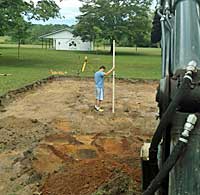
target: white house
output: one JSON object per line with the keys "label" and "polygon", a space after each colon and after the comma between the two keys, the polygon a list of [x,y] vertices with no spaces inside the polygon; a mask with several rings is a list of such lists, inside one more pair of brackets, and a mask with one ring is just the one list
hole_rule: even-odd
{"label": "white house", "polygon": [[93,43],[88,41],[87,42],[83,42],[81,39],[81,37],[74,37],[73,32],[72,34],[72,29],[66,28],[61,30],[60,30],[50,33],[41,36],[38,38],[42,39],[42,45],[44,46],[43,42],[45,39],[46,45],[46,49],[48,45],[50,47],[48,48],[53,48],[57,50],[68,50],[87,51],[92,51],[93,49]]}

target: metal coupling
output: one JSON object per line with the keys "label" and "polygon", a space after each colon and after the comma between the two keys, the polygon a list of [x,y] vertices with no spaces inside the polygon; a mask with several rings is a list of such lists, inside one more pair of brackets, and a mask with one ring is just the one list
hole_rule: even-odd
{"label": "metal coupling", "polygon": [[189,62],[187,67],[186,68],[186,74],[189,73],[187,74],[192,74],[197,72],[197,62],[193,60]]}
{"label": "metal coupling", "polygon": [[167,10],[171,9],[170,8],[169,2],[167,1],[166,0],[165,9]]}
{"label": "metal coupling", "polygon": [[197,62],[193,60],[189,62],[186,68],[186,72],[184,78],[185,79],[186,78],[190,80],[192,82],[193,79],[192,78],[193,74],[197,72]]}
{"label": "metal coupling", "polygon": [[161,8],[161,0],[157,0],[156,9],[156,10],[160,10]]}
{"label": "metal coupling", "polygon": [[190,133],[194,128],[197,121],[197,116],[194,114],[190,114],[188,117],[186,122],[184,126],[184,130],[181,135],[184,136],[178,140],[185,142],[186,144],[187,142],[187,138],[189,138]]}
{"label": "metal coupling", "polygon": [[158,3],[156,6],[156,10],[160,10],[161,8],[161,4]]}

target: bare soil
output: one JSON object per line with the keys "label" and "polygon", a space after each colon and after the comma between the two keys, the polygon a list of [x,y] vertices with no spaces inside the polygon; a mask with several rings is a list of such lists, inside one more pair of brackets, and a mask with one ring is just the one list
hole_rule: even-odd
{"label": "bare soil", "polygon": [[106,82],[105,90],[104,113],[97,113],[93,108],[95,99],[93,81],[85,80],[66,80],[62,81],[56,81],[47,84],[39,89],[28,92],[18,98],[7,106],[0,116],[0,195],[30,195],[34,194],[53,195],[126,195],[141,194],[140,190],[141,186],[140,148],[144,141],[148,141],[151,137],[156,126],[155,114],[157,112],[155,100],[156,82],[126,82],[118,81],[116,88],[116,113],[112,114],[111,110],[112,90],[112,83]]}

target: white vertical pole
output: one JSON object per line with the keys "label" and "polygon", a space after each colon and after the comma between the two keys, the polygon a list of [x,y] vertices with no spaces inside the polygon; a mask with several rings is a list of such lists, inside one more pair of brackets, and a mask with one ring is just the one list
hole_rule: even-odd
{"label": "white vertical pole", "polygon": [[[113,93],[112,96],[113,94],[112,101],[112,113],[115,113],[115,69],[113,72]],[[115,68],[115,40],[113,40],[113,68]]]}

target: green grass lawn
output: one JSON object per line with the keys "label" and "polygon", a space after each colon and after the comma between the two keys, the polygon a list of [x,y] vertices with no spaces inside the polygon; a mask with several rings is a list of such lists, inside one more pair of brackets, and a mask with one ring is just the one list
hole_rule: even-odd
{"label": "green grass lawn", "polygon": [[[48,50],[39,48],[39,46],[24,46],[21,50],[21,56],[19,60],[17,57],[17,50],[15,45],[6,45],[0,44],[0,73],[9,73],[13,76],[0,76],[0,94],[4,93],[9,90],[14,89],[37,80],[48,76],[50,68],[55,71],[64,71],[68,73],[68,75],[78,75],[82,66],[85,56],[88,56],[88,64],[86,68],[86,72],[80,74],[80,76],[93,76],[94,72],[97,70],[100,65],[105,65],[108,69],[112,67],[112,56],[108,54],[107,49],[102,49],[96,52],[77,52]],[[136,52],[135,48],[117,48],[116,63],[116,71],[117,77],[129,78],[152,79],[160,79],[160,49],[144,48],[139,48],[137,52]]]}

